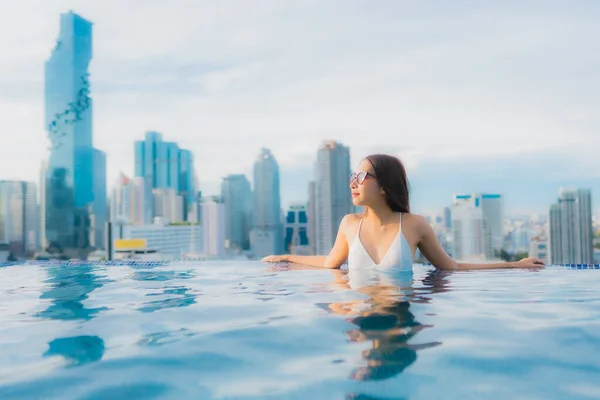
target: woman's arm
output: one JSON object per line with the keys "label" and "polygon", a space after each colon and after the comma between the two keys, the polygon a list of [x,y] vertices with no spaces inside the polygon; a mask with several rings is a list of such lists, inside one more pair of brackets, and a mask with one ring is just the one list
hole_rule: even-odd
{"label": "woman's arm", "polygon": [[327,256],[312,256],[292,255],[286,254],[288,255],[273,255],[265,257],[260,261],[267,262],[287,262],[315,267],[323,268],[324,267]]}
{"label": "woman's arm", "polygon": [[263,258],[262,261],[267,262],[287,262],[331,269],[340,268],[347,260],[349,248],[346,233],[349,219],[353,215],[346,215],[342,220],[339,227],[335,243],[328,256],[312,256],[290,255],[274,255]]}
{"label": "woman's arm", "polygon": [[419,223],[420,239],[418,247],[429,262],[438,269],[447,270],[475,270],[488,269],[511,268],[529,268],[540,267],[544,265],[543,261],[533,258],[525,258],[517,262],[487,263],[458,263],[447,254],[441,246],[434,231],[428,222],[424,218],[420,218]]}

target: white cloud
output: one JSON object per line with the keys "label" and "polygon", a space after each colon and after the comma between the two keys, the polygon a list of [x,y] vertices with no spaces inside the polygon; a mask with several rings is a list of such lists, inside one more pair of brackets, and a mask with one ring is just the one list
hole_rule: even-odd
{"label": "white cloud", "polygon": [[[377,8],[363,1],[302,2],[252,1],[158,1],[140,0],[121,2],[23,0],[17,3],[3,0],[0,18],[0,133],[0,162],[1,178],[35,179],[48,142],[43,129],[43,66],[58,33],[59,13],[72,9],[94,22],[94,57],[91,68],[94,103],[94,138],[96,145],[109,153],[109,184],[120,170],[133,171],[133,141],[142,138],[145,130],[156,130],[196,153],[196,165],[202,181],[214,181],[228,173],[249,171],[260,146],[270,147],[282,165],[312,164],[320,141],[333,138],[351,146],[355,160],[376,150],[400,154],[412,171],[430,159],[507,155],[562,151],[598,154],[600,141],[590,141],[600,126],[597,115],[598,52],[591,52],[600,29],[591,16],[598,7],[561,9],[544,6],[545,13],[516,1],[474,6],[461,2],[440,2],[434,7],[412,2],[381,2]],[[574,175],[586,175],[599,168],[600,162],[591,157],[579,168],[570,167]]]}

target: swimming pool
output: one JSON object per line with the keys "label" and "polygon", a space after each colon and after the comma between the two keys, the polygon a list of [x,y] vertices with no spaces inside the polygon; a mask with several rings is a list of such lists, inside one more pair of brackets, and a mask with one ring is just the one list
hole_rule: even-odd
{"label": "swimming pool", "polygon": [[431,267],[416,265],[414,281],[410,288],[380,288],[362,293],[348,289],[340,272],[307,270],[298,271],[251,262],[220,262],[120,265],[119,266],[75,264],[19,265],[0,267],[0,399],[282,399],[583,399],[600,398],[600,271],[553,266],[537,271],[507,270],[476,272],[436,273]]}

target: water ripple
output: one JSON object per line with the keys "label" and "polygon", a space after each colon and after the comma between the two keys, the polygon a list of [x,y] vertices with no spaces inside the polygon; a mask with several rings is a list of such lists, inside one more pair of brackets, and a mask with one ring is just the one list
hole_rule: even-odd
{"label": "water ripple", "polygon": [[37,265],[7,265],[0,269],[0,399],[58,398],[63,399],[227,399],[274,399],[287,398],[387,400],[392,399],[584,399],[599,398],[600,355],[600,271],[555,266],[536,271],[439,272],[423,266],[415,266],[415,281],[406,287],[373,286],[350,291],[343,271],[298,269],[281,266],[269,267],[259,263],[204,262],[196,263],[106,265],[81,263]]}

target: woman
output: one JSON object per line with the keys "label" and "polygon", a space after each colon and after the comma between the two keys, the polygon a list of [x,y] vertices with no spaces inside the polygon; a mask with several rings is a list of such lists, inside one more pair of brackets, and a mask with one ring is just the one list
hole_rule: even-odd
{"label": "woman", "polygon": [[264,258],[264,262],[288,262],[326,268],[339,268],[347,262],[350,281],[359,286],[364,286],[376,278],[381,284],[381,277],[392,273],[395,280],[404,276],[408,282],[412,277],[412,266],[417,247],[432,265],[441,270],[465,270],[511,268],[533,268],[543,266],[543,261],[533,258],[525,258],[517,262],[493,263],[457,263],[443,250],[431,226],[424,217],[410,213],[408,184],[405,169],[400,160],[390,155],[377,154],[366,157],[359,165],[358,171],[351,174],[350,183],[353,204],[364,208],[364,214],[349,214],[342,219],[333,248],[327,256],[272,255]]}

